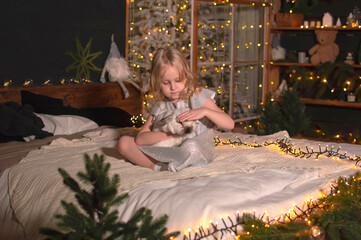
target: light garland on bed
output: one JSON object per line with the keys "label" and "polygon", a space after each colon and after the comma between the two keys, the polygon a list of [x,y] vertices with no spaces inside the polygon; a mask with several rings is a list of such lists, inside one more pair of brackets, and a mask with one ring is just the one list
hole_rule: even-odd
{"label": "light garland on bed", "polygon": [[306,152],[300,148],[295,148],[291,142],[291,140],[287,138],[280,139],[270,142],[264,142],[263,144],[255,143],[247,143],[238,138],[235,140],[228,139],[228,141],[221,141],[219,137],[215,137],[214,142],[215,146],[222,145],[229,145],[233,147],[239,146],[243,146],[255,148],[268,146],[270,145],[274,145],[280,148],[283,153],[289,154],[296,157],[305,158],[309,158],[313,156],[317,159],[320,155],[324,155],[328,157],[334,157],[345,160],[354,161],[356,166],[361,160],[361,157],[356,155],[352,156],[347,155],[347,152],[342,153],[340,152],[341,146],[339,146],[335,151],[333,146],[329,147],[327,144],[323,149],[319,143],[318,150],[315,150],[306,146]]}
{"label": "light garland on bed", "polygon": [[[205,225],[200,224],[194,229],[189,229],[183,233],[183,240],[195,240],[208,239],[212,237],[215,239],[222,239],[226,234],[234,236],[234,239],[239,239],[239,235],[242,230],[242,226],[249,224],[250,219],[254,221],[259,220],[263,222],[265,227],[268,227],[272,224],[285,224],[299,220],[304,221],[311,229],[311,221],[308,217],[317,210],[325,210],[328,206],[318,199],[311,198],[304,201],[303,207],[293,205],[291,209],[283,213],[278,217],[270,219],[266,211],[260,216],[256,216],[256,210],[253,210],[253,213],[248,213],[244,210],[242,214],[238,210],[233,217],[227,215],[224,217],[220,217],[220,225],[218,221],[214,222],[210,219],[209,224]],[[341,146],[338,146],[335,150],[334,146],[328,147],[330,146],[322,147],[319,143],[318,150],[305,146],[305,150],[301,150],[301,148],[295,148],[290,139],[286,137],[273,141],[261,143],[249,143],[242,141],[239,137],[235,140],[228,139],[227,141],[223,141],[218,137],[214,137],[214,142],[215,146],[227,145],[233,147],[238,147],[242,146],[246,147],[255,148],[264,147],[272,145],[276,146],[283,152],[299,158],[309,158],[313,156],[317,159],[321,155],[352,161],[354,161],[356,166],[361,161],[361,157],[355,155],[351,156],[347,155],[347,152],[342,153],[340,152]],[[335,196],[340,193],[337,186],[331,185],[330,194],[321,194],[320,198],[327,196]],[[348,182],[345,177],[345,182]],[[248,231],[246,234],[250,234]],[[352,178],[355,179],[354,175]]]}
{"label": "light garland on bed", "polygon": [[[270,228],[270,224],[286,224],[292,222],[300,223],[307,227],[303,230],[303,234],[309,230],[310,239],[322,239],[316,237],[320,237],[325,234],[323,229],[318,226],[310,226],[315,219],[310,218],[310,214],[317,214],[317,210],[335,209],[334,203],[342,204],[339,198],[347,198],[347,196],[360,197],[360,190],[361,182],[360,173],[355,173],[357,174],[347,178],[340,177],[335,185],[330,185],[330,194],[322,194],[319,199],[316,200],[312,198],[305,201],[302,208],[294,205],[290,210],[280,216],[270,220],[266,210],[261,217],[256,216],[256,210],[253,210],[253,214],[248,213],[244,210],[242,215],[238,210],[233,218],[228,215],[225,218],[221,217],[222,226],[217,222],[214,223],[210,220],[208,225],[204,228],[203,225],[199,225],[195,230],[188,229],[188,232],[184,232],[183,240],[195,240],[208,239],[212,236],[215,240],[220,239],[227,234],[233,235],[235,239],[240,239],[240,234],[247,235],[251,235],[250,231],[244,229],[248,224],[253,229],[258,228],[260,223],[256,226],[256,221],[260,221],[264,228]],[[312,235],[316,233],[316,236]]]}
{"label": "light garland on bed", "polygon": [[[199,224],[195,230],[188,229],[188,232],[184,232],[183,236],[183,240],[193,240],[208,239],[208,237],[212,237],[217,240],[217,239],[221,239],[227,234],[234,235],[235,239],[239,239],[238,235],[242,230],[242,226],[246,224],[251,220],[261,220],[267,228],[271,224],[279,223],[284,224],[288,222],[293,222],[297,220],[301,219],[305,221],[310,224],[308,217],[312,213],[319,209],[325,209],[325,206],[321,203],[315,200],[306,201],[306,207],[307,208],[303,209],[297,206],[293,206],[293,208],[280,216],[273,219],[270,219],[266,211],[259,217],[256,216],[256,210],[253,210],[252,214],[248,213],[244,210],[242,214],[237,210],[234,217],[234,221],[228,214],[226,217],[221,217],[222,226],[221,228],[217,220],[214,224],[212,220],[209,221],[209,225],[205,227]],[[336,191],[334,191],[329,194],[332,194]]]}

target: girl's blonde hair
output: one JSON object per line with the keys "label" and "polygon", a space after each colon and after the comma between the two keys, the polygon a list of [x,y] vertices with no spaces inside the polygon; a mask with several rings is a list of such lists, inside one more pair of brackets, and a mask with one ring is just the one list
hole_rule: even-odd
{"label": "girl's blonde hair", "polygon": [[185,81],[185,88],[181,96],[183,100],[187,101],[193,93],[199,93],[201,90],[201,85],[195,75],[191,72],[187,61],[183,55],[180,51],[173,47],[167,47],[157,51],[154,57],[152,62],[151,75],[149,81],[149,92],[153,97],[151,102],[156,102],[161,101],[166,99],[161,90],[161,83],[165,68],[169,66],[173,67],[178,71],[179,75],[180,81]]}

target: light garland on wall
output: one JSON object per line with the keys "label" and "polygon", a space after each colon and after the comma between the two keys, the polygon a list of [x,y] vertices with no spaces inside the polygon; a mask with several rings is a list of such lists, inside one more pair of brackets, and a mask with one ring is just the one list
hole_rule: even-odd
{"label": "light garland on wall", "polygon": [[129,4],[129,34],[128,47],[129,51],[128,58],[129,65],[132,67],[133,77],[136,81],[142,81],[144,86],[147,84],[152,59],[156,50],[163,47],[173,45],[178,45],[181,49],[186,57],[188,57],[190,53],[190,10],[191,6],[188,0],[184,0],[178,1],[174,0],[152,1],[147,1],[131,0]]}
{"label": "light garland on wall", "polygon": [[[137,81],[143,81],[144,87],[147,83],[151,62],[154,52],[158,47],[151,47],[154,45],[180,45],[187,59],[190,55],[191,41],[190,37],[191,23],[190,19],[187,17],[191,15],[191,1],[159,1],[157,4],[152,1],[143,1],[131,0],[129,4],[130,12],[129,27],[129,51],[128,60],[133,69],[133,78]],[[258,88],[262,89],[263,84],[259,83],[256,71],[261,71],[264,67],[264,63],[251,63],[254,65],[249,68],[247,61],[237,64],[247,64],[241,69],[248,72],[253,72],[256,74],[249,75],[251,79],[245,84],[239,84],[237,78],[240,71],[236,69],[235,82],[234,86],[230,86],[229,82],[230,70],[234,67],[230,61],[230,44],[233,16],[233,9],[235,5],[229,1],[216,1],[210,2],[200,1],[198,33],[199,39],[198,45],[199,51],[198,59],[200,68],[199,74],[204,86],[218,92],[222,105],[218,105],[226,112],[230,112],[230,87],[234,87],[239,92],[242,88],[249,92],[249,97],[256,92],[259,93],[263,90],[249,91],[247,90]],[[235,46],[238,56],[242,56],[246,57],[246,54],[254,52],[263,52],[262,48],[267,44],[261,36],[254,40],[247,38],[237,39]],[[244,115],[253,114],[258,104],[259,98],[263,98],[261,93],[258,97],[250,99],[245,103],[238,102],[238,95],[236,98],[236,108],[235,115],[244,114]],[[241,31],[240,35],[244,36],[264,31],[264,22],[257,23],[258,18],[253,22],[248,20],[237,27],[237,31]],[[267,7],[268,2],[262,5],[258,2],[253,4],[249,3],[250,8],[257,7]],[[244,101],[245,96],[242,91],[241,96]],[[257,10],[251,10],[256,14]],[[151,15],[157,13],[156,17]],[[234,20],[238,23],[238,19]],[[257,84],[253,84],[256,80]]]}

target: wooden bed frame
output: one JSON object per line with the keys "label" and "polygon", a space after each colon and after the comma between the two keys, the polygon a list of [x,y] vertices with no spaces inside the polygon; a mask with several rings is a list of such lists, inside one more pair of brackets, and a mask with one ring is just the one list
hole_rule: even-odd
{"label": "wooden bed frame", "polygon": [[0,88],[0,103],[3,103],[11,101],[21,104],[21,91],[24,90],[37,94],[45,95],[51,97],[61,99],[63,100],[64,106],[70,106],[76,108],[101,107],[114,107],[123,109],[134,116],[142,113],[142,96],[138,90],[130,84],[125,83],[130,95],[128,98],[124,98],[124,95],[118,83],[90,83],[86,84],[64,85],[51,85],[27,87],[12,87]]}

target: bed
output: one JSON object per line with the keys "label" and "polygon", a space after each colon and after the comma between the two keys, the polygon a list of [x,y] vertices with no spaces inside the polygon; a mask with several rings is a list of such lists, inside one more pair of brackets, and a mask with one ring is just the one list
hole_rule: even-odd
{"label": "bed", "polygon": [[[183,234],[177,239],[195,239],[200,226],[209,226],[211,221],[219,228],[226,228],[230,221],[242,212],[251,213],[258,216],[266,214],[268,219],[281,218],[295,206],[302,206],[311,199],[317,199],[321,191],[329,191],[332,183],[340,176],[350,176],[360,169],[351,156],[361,156],[361,149],[360,145],[330,143],[290,138],[287,132],[283,131],[270,135],[260,136],[229,132],[215,132],[216,151],[213,163],[201,168],[188,168],[176,173],[168,172],[158,172],[132,165],[116,152],[115,145],[120,135],[137,135],[138,128],[130,126],[121,127],[99,123],[97,127],[65,135],[55,135],[27,142],[11,141],[0,144],[1,166],[0,187],[0,215],[2,226],[0,230],[0,239],[39,239],[38,227],[42,226],[55,227],[55,222],[53,216],[57,213],[63,213],[59,200],[74,201],[72,194],[63,184],[60,176],[57,171],[59,167],[63,168],[73,176],[84,169],[84,153],[91,155],[97,154],[105,156],[105,160],[111,164],[110,175],[117,173],[120,177],[119,193],[129,193],[129,198],[118,207],[120,221],[127,221],[134,212],[142,206],[151,209],[155,218],[168,214],[167,227],[169,231],[179,231]],[[78,109],[84,108],[113,107],[125,111],[134,116],[142,113],[142,100],[140,94],[129,85],[130,99],[124,99],[120,89],[115,83],[62,86],[50,86],[26,88],[25,90],[63,100],[63,104]],[[0,89],[0,102],[11,100],[22,103],[19,93],[23,88]],[[235,239],[229,231],[219,232],[215,234],[224,239]],[[306,154],[304,157],[296,156],[287,147],[291,145]],[[325,154],[315,157],[318,150],[327,150],[337,157],[330,157]]]}

